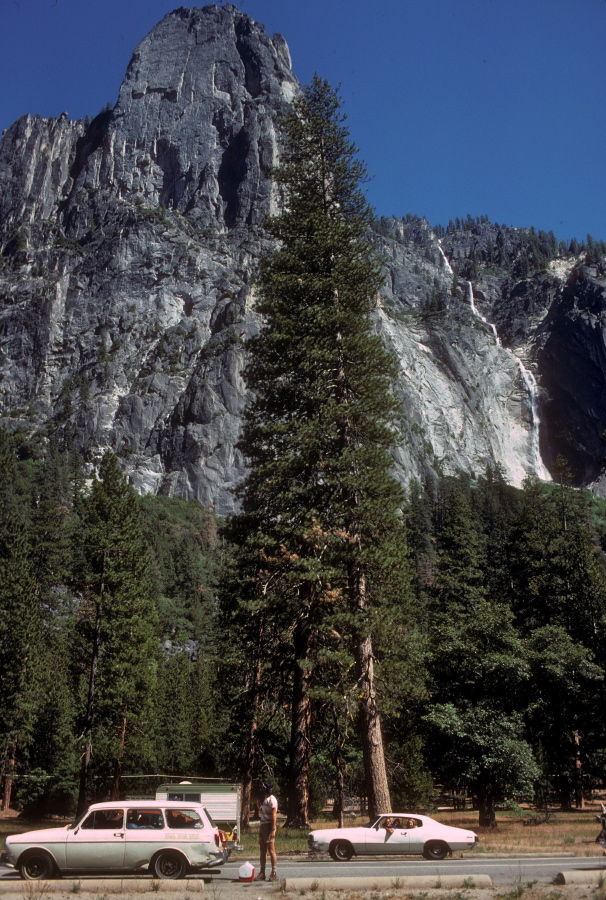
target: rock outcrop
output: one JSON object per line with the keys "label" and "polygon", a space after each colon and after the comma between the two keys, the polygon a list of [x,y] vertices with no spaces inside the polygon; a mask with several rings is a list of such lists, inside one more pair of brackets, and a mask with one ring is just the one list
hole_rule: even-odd
{"label": "rock outcrop", "polygon": [[[0,147],[0,421],[4,426],[46,430],[69,429],[92,462],[105,447],[113,447],[138,490],[194,497],[226,514],[235,507],[232,489],[246,468],[236,444],[246,396],[242,340],[258,329],[251,278],[257,258],[271,248],[262,224],[273,203],[269,170],[279,154],[279,117],[299,90],[285,42],[230,5],[177,10],[165,17],[136,48],[115,105],[87,123],[25,116],[5,132]],[[373,236],[386,270],[374,317],[377,329],[399,357],[401,368],[397,389],[404,405],[403,438],[394,455],[394,468],[404,480],[440,471],[477,473],[499,464],[513,484],[541,471],[541,457],[551,466],[558,451],[570,459],[580,484],[596,481],[603,470],[602,434],[606,427],[604,326],[605,282],[601,271],[568,259],[547,272],[528,277],[524,233],[486,223],[450,229],[439,239],[423,219],[378,222]]]}

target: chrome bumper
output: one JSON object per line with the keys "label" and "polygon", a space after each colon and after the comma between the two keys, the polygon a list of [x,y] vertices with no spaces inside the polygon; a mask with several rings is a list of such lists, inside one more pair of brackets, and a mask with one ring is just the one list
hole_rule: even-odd
{"label": "chrome bumper", "polygon": [[318,842],[311,838],[308,838],[308,848],[312,850],[320,850],[325,848],[325,843]]}
{"label": "chrome bumper", "polygon": [[227,861],[229,856],[228,851],[225,849],[212,854],[218,858],[206,864],[203,868],[212,868],[223,865]]}

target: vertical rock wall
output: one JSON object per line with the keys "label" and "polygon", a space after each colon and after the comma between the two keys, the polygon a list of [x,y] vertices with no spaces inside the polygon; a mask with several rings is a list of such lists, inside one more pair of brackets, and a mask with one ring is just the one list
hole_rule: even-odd
{"label": "vertical rock wall", "polygon": [[[236,446],[246,394],[242,341],[259,328],[251,280],[258,257],[271,249],[261,226],[273,199],[268,170],[279,154],[279,117],[299,90],[285,41],[229,5],[177,10],[166,16],[134,50],[116,105],[88,123],[24,116],[6,131],[0,143],[0,420],[6,427],[69,429],[92,462],[108,445],[116,451],[138,490],[194,497],[225,514],[235,507],[232,490],[246,466]],[[515,256],[518,237],[485,222],[474,237],[469,230],[449,231],[441,244],[423,219],[389,219],[377,226],[375,237],[386,275],[374,316],[376,327],[400,359],[398,390],[404,410],[402,438],[394,456],[394,468],[403,480],[439,472],[479,472],[498,464],[515,485],[534,472],[532,403],[512,351],[533,371],[539,385],[543,421],[540,446],[549,463],[558,449],[572,455],[582,483],[600,477],[606,414],[602,401],[606,354],[604,350],[604,280],[599,271],[565,270],[516,281],[497,254]],[[495,255],[495,266],[470,274],[483,247]]]}

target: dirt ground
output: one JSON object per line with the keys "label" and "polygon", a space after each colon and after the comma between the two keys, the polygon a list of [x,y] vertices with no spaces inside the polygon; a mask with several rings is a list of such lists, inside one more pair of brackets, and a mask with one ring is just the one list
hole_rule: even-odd
{"label": "dirt ground", "polygon": [[602,885],[560,885],[540,884],[529,885],[517,883],[486,889],[468,889],[414,890],[398,889],[363,891],[342,890],[332,891],[284,892],[284,885],[252,884],[221,884],[206,885],[197,880],[170,891],[155,890],[152,881],[146,889],[129,890],[126,881],[116,885],[116,890],[96,892],[74,890],[70,880],[65,892],[51,891],[48,884],[29,882],[0,884],[0,900],[74,900],[74,894],[82,893],[84,900],[111,900],[118,897],[129,897],[144,894],[157,900],[193,900],[197,897],[214,900],[277,900],[280,896],[301,898],[301,900],[606,900],[606,888]]}
{"label": "dirt ground", "polygon": [[179,882],[163,883],[153,879],[121,880],[106,881],[98,886],[71,876],[52,882],[0,881],[0,900],[76,900],[76,895],[81,894],[81,900],[117,900],[121,897],[135,898],[144,895],[146,900],[235,900],[277,900],[281,897],[299,900],[606,900],[606,869],[599,883],[563,885],[514,881],[489,888],[468,887],[433,889],[392,888],[365,890],[353,889],[329,890],[301,890],[289,887],[287,883],[239,883],[235,881],[217,881],[192,878]]}

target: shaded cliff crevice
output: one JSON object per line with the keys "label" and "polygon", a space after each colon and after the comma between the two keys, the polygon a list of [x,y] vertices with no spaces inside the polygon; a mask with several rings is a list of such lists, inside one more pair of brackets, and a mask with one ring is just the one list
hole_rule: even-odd
{"label": "shaded cliff crevice", "polygon": [[240,191],[247,175],[247,153],[249,145],[248,135],[246,130],[243,126],[230,140],[222,156],[217,176],[220,195],[225,205],[223,217],[228,228],[232,228],[238,223],[238,214],[241,208],[240,199]]}
{"label": "shaded cliff crevice", "polygon": [[558,454],[563,456],[570,465],[575,483],[579,485],[594,482],[603,471],[606,448],[603,436],[606,429],[606,280],[580,267],[574,271],[566,284],[559,300],[551,309],[540,340],[537,359],[541,377],[541,384],[545,391],[545,455],[552,463]]}

